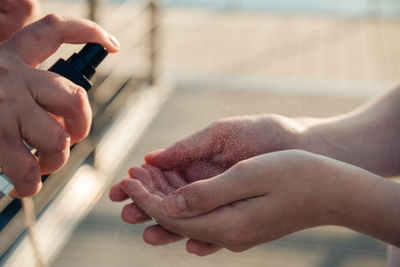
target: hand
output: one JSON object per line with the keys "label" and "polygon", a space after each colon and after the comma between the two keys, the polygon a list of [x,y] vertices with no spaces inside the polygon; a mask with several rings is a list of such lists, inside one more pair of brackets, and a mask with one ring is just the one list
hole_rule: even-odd
{"label": "hand", "polygon": [[145,158],[146,162],[163,170],[179,170],[181,175],[189,182],[209,178],[221,173],[239,161],[258,155],[281,150],[299,148],[302,142],[303,125],[298,120],[292,119],[277,115],[260,115],[256,116],[248,116],[227,118],[218,121],[203,130],[188,137],[180,141],[168,148],[147,154]]}
{"label": "hand", "polygon": [[179,167],[182,175],[190,179],[207,178],[209,170],[212,173],[224,171],[226,163],[229,166],[243,159],[265,153],[287,149],[299,149],[322,155],[360,167],[385,177],[392,177],[400,175],[400,123],[398,119],[400,115],[400,86],[347,113],[332,117],[322,118],[303,118],[289,119],[281,116],[271,115],[252,116],[235,118],[220,121],[166,149],[148,154],[146,158],[146,162],[162,169],[174,169]]}
{"label": "hand", "polygon": [[[80,43],[93,42],[102,44],[110,53],[118,51],[118,45],[114,39],[95,23],[81,19],[68,18],[55,15],[48,15],[42,19],[20,30],[0,45],[0,167],[12,181],[15,187],[11,194],[15,197],[21,197],[33,195],[39,191],[41,186],[40,174],[53,172],[61,168],[68,158],[70,145],[86,137],[89,131],[91,123],[91,111],[86,92],[83,88],[54,73],[35,69],[39,64],[56,51],[62,43]],[[39,159],[35,158],[25,146],[24,141],[39,151]],[[63,127],[55,120],[57,116],[63,118]]]}
{"label": "hand", "polygon": [[[138,168],[133,169],[130,174],[136,179],[125,179],[113,188],[109,195],[115,200],[122,200],[128,196],[135,202],[124,207],[122,217],[126,222],[139,223],[141,218],[136,217],[138,207],[164,227],[152,226],[145,230],[144,239],[149,243],[158,245],[180,239],[179,235],[191,238],[187,247],[188,251],[201,255],[212,253],[221,246],[234,251],[242,251],[259,244],[279,238],[299,230],[320,225],[334,224],[352,227],[359,230],[360,222],[353,222],[354,218],[362,217],[366,214],[370,215],[373,211],[366,208],[372,206],[366,201],[371,199],[374,207],[378,201],[376,195],[382,186],[386,187],[388,182],[373,174],[354,166],[321,156],[302,151],[293,151],[289,150],[257,156],[240,162],[225,172],[208,180],[198,181],[181,187],[171,194],[177,181],[183,181],[169,172],[162,176],[159,170],[155,169],[148,171]],[[397,227],[396,218],[391,228]],[[373,188],[374,193],[369,192],[369,188]],[[360,189],[361,193],[355,195]]]}
{"label": "hand", "polygon": [[[228,118],[220,120],[201,131],[181,141],[166,149],[153,152],[145,156],[147,162],[164,170],[174,170],[164,173],[171,178],[172,183],[176,189],[190,182],[213,177],[223,172],[240,160],[264,153],[296,147],[301,144],[303,125],[296,120],[277,115],[259,115],[257,116],[247,116]],[[147,241],[154,245],[164,244],[168,240],[173,240],[177,237],[156,226],[152,228],[154,232],[158,232],[164,238]],[[135,217],[139,223],[150,219],[147,215],[132,203],[129,210],[131,218]],[[128,198],[117,184],[110,192],[110,198],[115,201],[121,201]],[[218,247],[195,244],[213,251]],[[128,171],[133,178],[134,168]],[[155,168],[144,164],[145,169]],[[188,244],[194,244],[191,240]],[[185,177],[179,179],[175,177]]]}
{"label": "hand", "polygon": [[[141,167],[134,167],[129,170],[130,176],[140,181],[143,186],[156,197],[163,198],[169,193],[173,192],[178,188],[187,184],[185,180],[175,171],[167,171],[163,172],[159,169],[153,166],[145,164]],[[142,238],[148,243],[155,246],[163,245],[178,241],[184,238],[182,235],[171,232],[167,230],[158,224],[147,227]],[[121,216],[124,221],[131,224],[137,224],[145,222],[152,219],[147,215],[133,202],[123,208]],[[199,255],[207,255],[215,252],[222,248],[221,246],[191,239],[187,240],[187,251]],[[123,201],[129,198],[129,196],[124,190],[122,186],[124,182],[123,180],[112,187],[109,195],[111,200],[118,202]]]}
{"label": "hand", "polygon": [[0,0],[0,42],[6,39],[13,33],[24,26],[37,20],[37,18],[39,11],[39,0],[15,0],[11,1],[7,0]]}

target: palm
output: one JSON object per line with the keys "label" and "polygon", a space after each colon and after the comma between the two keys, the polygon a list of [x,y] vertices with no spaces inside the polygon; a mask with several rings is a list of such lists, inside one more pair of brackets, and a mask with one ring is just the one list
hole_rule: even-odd
{"label": "palm", "polygon": [[[199,178],[200,171],[193,172],[193,176],[185,179],[176,171],[163,171],[151,165],[146,164],[141,167],[136,167],[129,169],[129,176],[140,181],[140,182],[153,197],[152,197],[158,204],[153,206],[158,207],[158,210],[154,212],[157,214],[157,218],[159,219],[165,216],[161,210],[161,200],[180,187],[188,184],[187,180]],[[182,236],[169,231],[160,225],[156,224],[146,228],[143,238],[149,243],[153,245],[161,245],[178,241],[185,237]],[[122,213],[122,217],[124,221],[133,224],[141,223],[153,219],[145,213],[133,202],[124,206]],[[189,239],[188,242],[188,250],[199,255],[205,255],[213,253],[222,248],[217,245],[206,243],[200,241]],[[110,198],[114,201],[123,201],[129,198],[127,194],[122,189],[121,183],[117,183],[110,191]],[[231,205],[219,208],[219,212],[225,213],[227,209],[232,209]],[[206,167],[205,168],[203,173],[209,173],[210,169]],[[208,178],[203,176],[203,179]]]}

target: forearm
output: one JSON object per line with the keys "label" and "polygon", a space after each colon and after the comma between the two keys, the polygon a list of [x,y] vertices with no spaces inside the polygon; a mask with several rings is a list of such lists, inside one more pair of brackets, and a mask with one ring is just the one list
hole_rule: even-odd
{"label": "forearm", "polygon": [[372,101],[352,112],[337,117],[322,119],[298,119],[304,126],[305,130],[301,134],[301,140],[298,148],[330,157],[358,166],[383,176],[392,176],[400,174],[400,88],[390,92],[384,96],[376,100]]}
{"label": "forearm", "polygon": [[341,199],[337,199],[339,209],[336,214],[338,214],[336,224],[341,225],[381,240],[396,246],[400,248],[400,185],[387,179],[383,179],[371,173],[366,172],[357,174],[343,182],[347,184],[340,194]]}

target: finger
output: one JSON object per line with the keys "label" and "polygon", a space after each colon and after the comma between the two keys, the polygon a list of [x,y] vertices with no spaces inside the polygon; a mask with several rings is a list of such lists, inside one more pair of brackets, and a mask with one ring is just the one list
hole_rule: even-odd
{"label": "finger", "polygon": [[110,35],[97,24],[88,20],[77,18],[66,17],[54,14],[50,14],[40,20],[25,27],[18,31],[6,41],[11,48],[17,51],[17,54],[29,65],[35,67],[56,51],[62,43],[70,43],[74,44],[87,43],[98,43],[105,47],[110,52],[115,52],[119,49],[119,45],[116,39]]}
{"label": "finger", "polygon": [[70,135],[72,144],[81,140],[87,136],[90,130],[92,115],[90,104],[88,98],[87,93],[84,89],[65,78],[57,74],[50,72],[39,70],[34,71],[30,71],[28,79],[27,86],[32,96],[39,105],[52,114],[63,117],[65,126],[65,128]]}
{"label": "finger", "polygon": [[113,185],[110,190],[109,193],[109,197],[111,201],[117,202],[121,202],[129,198],[129,197],[122,189],[120,185],[120,183],[116,183],[118,184]]}
{"label": "finger", "polygon": [[132,224],[136,224],[145,222],[151,220],[151,218],[144,213],[141,209],[137,207],[134,203],[130,203],[130,204],[125,205],[122,210],[121,216],[122,220],[128,223]]}
{"label": "finger", "polygon": [[134,167],[129,169],[128,173],[130,176],[131,177],[139,180],[146,188],[148,190],[151,192],[153,192],[157,190],[153,182],[153,180],[150,174],[146,169],[139,167]]}
{"label": "finger", "polygon": [[20,129],[21,137],[31,146],[35,148],[39,151],[39,157],[40,171],[45,174],[56,171],[63,166],[69,157],[70,137],[61,125],[59,125],[55,119],[31,100],[26,99],[25,111],[22,111],[22,115],[19,119],[20,123]]}
{"label": "finger", "polygon": [[225,171],[225,168],[219,167],[216,166],[208,162],[204,161],[199,161],[201,162],[195,162],[188,167],[185,172],[185,178],[186,178],[188,182],[192,182],[196,181],[210,178],[220,174],[224,171]]}
{"label": "finger", "polygon": [[168,182],[169,185],[176,189],[186,185],[187,183],[178,172],[174,171],[165,171],[163,172],[165,177]]}
{"label": "finger", "polygon": [[40,182],[33,184],[32,184],[30,188],[31,192],[31,193],[26,194],[22,193],[18,193],[15,187],[11,190],[8,194],[10,197],[20,199],[24,197],[27,197],[35,195],[40,191],[43,185],[43,184],[40,180]]}
{"label": "finger", "polygon": [[161,169],[170,169],[185,165],[194,160],[206,158],[222,149],[222,142],[218,142],[213,136],[213,132],[210,127],[207,128],[184,139],[176,143],[167,149],[159,150],[150,153],[145,156],[146,162],[157,167]]}
{"label": "finger", "polygon": [[169,186],[168,182],[165,177],[162,171],[159,169],[155,167],[148,164],[144,164],[143,167],[145,169],[149,172],[153,180],[154,185],[156,186],[157,190],[161,191],[162,193],[166,195],[176,190],[173,187]]}
{"label": "finger", "polygon": [[165,245],[171,243],[176,242],[183,239],[183,237],[177,234],[171,232],[165,229],[161,226],[157,224],[158,225],[153,225],[146,228],[143,234],[143,238],[145,242],[151,245],[156,246]]}
{"label": "finger", "polygon": [[1,168],[7,177],[12,181],[14,188],[10,195],[18,198],[35,195],[39,191],[42,185],[39,164],[36,159],[25,146],[21,140],[11,133],[2,132],[0,140],[0,156]]}
{"label": "finger", "polygon": [[121,187],[124,191],[143,212],[148,215],[154,218],[160,218],[164,217],[161,210],[161,197],[148,191],[140,181],[135,179],[126,178],[121,181]]}
{"label": "finger", "polygon": [[[247,212],[252,208],[248,205],[241,208],[235,209],[230,205],[221,207],[214,210],[201,216],[184,219],[176,219],[164,215],[161,209],[161,198],[154,194],[150,194],[138,180],[126,179],[122,181],[122,184],[125,192],[130,196],[137,206],[147,214],[152,217],[166,229],[171,232],[176,233],[182,236],[187,236],[193,239],[214,244],[224,244],[225,233],[229,234],[239,226],[244,224],[239,220],[244,220],[244,222],[251,221],[247,217]],[[150,238],[149,236],[148,241],[155,244],[164,242],[164,238]],[[259,209],[255,215],[259,216]],[[255,199],[254,197],[249,200]]]}
{"label": "finger", "polygon": [[[262,235],[271,230],[263,230],[265,221],[260,219],[260,214],[270,218],[270,222],[274,222],[279,214],[275,211],[282,212],[282,206],[273,201],[268,201],[267,196],[260,197],[251,198],[233,203],[229,205],[222,206],[210,212],[195,217],[175,219],[170,217],[166,217],[161,220],[160,224],[168,230],[197,241],[214,244],[236,250],[245,248],[246,245],[255,245],[261,242]],[[276,235],[274,232],[267,235]],[[197,252],[206,254],[206,252],[196,251]]]}
{"label": "finger", "polygon": [[[189,236],[194,239],[207,242],[215,243],[218,240],[214,238],[214,233],[221,231],[221,228],[224,228],[226,224],[232,217],[226,215],[231,215],[231,213],[226,212],[220,216],[215,214],[185,219],[177,219],[165,216],[161,208],[161,197],[158,196],[147,191],[145,187],[138,180],[132,179],[124,179],[121,183],[122,188],[131,198],[140,209],[153,218],[167,229],[172,232],[181,234],[183,236]],[[223,221],[222,226],[217,224]]]}
{"label": "finger", "polygon": [[186,244],[186,249],[189,253],[198,255],[199,256],[204,256],[212,254],[218,251],[223,248],[221,246],[209,243],[207,243],[191,239],[189,239]]}
{"label": "finger", "polygon": [[230,169],[223,173],[210,179],[194,182],[176,190],[173,194],[169,195],[162,201],[163,209],[169,216],[176,217],[190,217],[205,213],[219,207],[239,200],[269,194],[263,186],[262,180],[266,177],[259,175],[255,175],[256,170],[252,172],[250,168],[245,166],[245,160],[243,163],[235,165]]}

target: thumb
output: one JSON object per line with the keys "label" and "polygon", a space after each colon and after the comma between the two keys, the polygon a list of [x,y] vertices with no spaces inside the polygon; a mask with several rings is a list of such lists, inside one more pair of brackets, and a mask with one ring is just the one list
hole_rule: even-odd
{"label": "thumb", "polygon": [[212,178],[191,183],[178,189],[178,190],[164,198],[162,203],[163,211],[168,215],[174,217],[193,217],[210,211],[230,203],[252,197],[262,196],[268,194],[262,184],[263,177],[252,174],[248,167],[246,161],[242,161],[223,173]]}
{"label": "thumb", "polygon": [[7,40],[6,44],[17,52],[24,62],[33,67],[37,66],[56,51],[62,43],[70,43],[74,44],[87,43],[98,43],[105,47],[110,52],[116,52],[119,48],[118,41],[98,25],[91,21],[79,18],[73,18],[50,14],[40,20],[25,27],[18,31]]}

